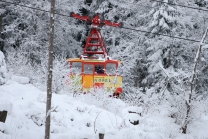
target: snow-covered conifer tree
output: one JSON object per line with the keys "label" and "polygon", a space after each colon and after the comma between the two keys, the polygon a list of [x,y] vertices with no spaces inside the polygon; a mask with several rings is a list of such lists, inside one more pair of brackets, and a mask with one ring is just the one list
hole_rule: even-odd
{"label": "snow-covered conifer tree", "polygon": [[0,85],[1,85],[5,83],[6,73],[7,72],[6,69],[5,57],[3,53],[3,52],[0,51]]}
{"label": "snow-covered conifer tree", "polygon": [[101,3],[96,11],[96,13],[101,13],[102,14],[109,11],[110,8],[109,7],[110,4],[108,0],[106,0]]}
{"label": "snow-covered conifer tree", "polygon": [[195,5],[196,4],[200,7],[207,7],[208,5],[208,0],[193,0],[195,1]]}
{"label": "snow-covered conifer tree", "polygon": [[175,6],[169,5],[171,4],[175,4],[177,2],[174,0],[164,0],[161,2],[154,2],[152,5],[153,9],[150,12],[150,14],[152,18],[152,20],[149,25],[149,31],[151,31],[153,33],[166,33],[170,32],[174,25],[176,20],[175,19],[176,13],[177,13],[175,8],[173,7]]}
{"label": "snow-covered conifer tree", "polygon": [[[4,9],[0,8],[0,32],[2,32],[3,28],[3,21],[2,23],[3,14],[7,11]],[[4,46],[4,42],[2,38],[2,33],[0,33],[0,50],[3,51]],[[3,4],[0,4],[1,7],[3,7]]]}

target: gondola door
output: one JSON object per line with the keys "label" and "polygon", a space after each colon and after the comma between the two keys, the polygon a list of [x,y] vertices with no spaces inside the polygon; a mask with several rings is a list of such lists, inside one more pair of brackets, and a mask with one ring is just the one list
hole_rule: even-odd
{"label": "gondola door", "polygon": [[93,83],[94,79],[93,75],[94,71],[94,65],[92,64],[84,63],[84,67],[83,68],[84,71],[83,74],[84,72],[83,77],[83,88],[88,90],[93,87]]}

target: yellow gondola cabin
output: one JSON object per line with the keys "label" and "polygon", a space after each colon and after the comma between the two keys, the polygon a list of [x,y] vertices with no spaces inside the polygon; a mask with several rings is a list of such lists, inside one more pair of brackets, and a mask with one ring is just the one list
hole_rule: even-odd
{"label": "yellow gondola cabin", "polygon": [[74,76],[78,76],[76,75],[79,74],[79,81],[75,81],[77,82],[77,86],[80,85],[82,86],[82,91],[85,92],[89,91],[92,88],[105,88],[108,90],[113,90],[114,92],[113,96],[114,95],[119,96],[122,92],[122,76],[119,75],[118,71],[118,67],[122,64],[121,61],[114,60],[96,59],[91,59],[85,58],[87,59],[75,58],[70,58],[67,60],[70,67],[72,69],[70,74],[69,77],[73,79]]}

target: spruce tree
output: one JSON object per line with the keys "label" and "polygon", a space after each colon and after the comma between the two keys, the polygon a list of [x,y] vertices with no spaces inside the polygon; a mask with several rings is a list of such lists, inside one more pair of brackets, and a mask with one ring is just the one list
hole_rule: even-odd
{"label": "spruce tree", "polygon": [[152,19],[152,20],[149,25],[149,31],[151,31],[153,33],[169,33],[174,26],[175,22],[176,24],[176,18],[175,20],[176,12],[177,14],[175,7],[169,4],[174,4],[176,3],[175,0],[164,0],[161,2],[154,2],[152,5],[153,9],[149,13]]}
{"label": "spruce tree", "polygon": [[196,4],[200,7],[207,7],[208,5],[208,0],[193,0],[195,1],[195,5]]}

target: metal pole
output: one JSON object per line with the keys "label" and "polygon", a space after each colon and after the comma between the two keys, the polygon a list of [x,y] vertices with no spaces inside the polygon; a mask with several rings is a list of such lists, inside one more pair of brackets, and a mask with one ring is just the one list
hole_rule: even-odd
{"label": "metal pole", "polygon": [[55,0],[51,0],[51,4],[50,17],[50,32],[49,47],[48,51],[49,55],[48,60],[48,71],[47,88],[47,96],[46,111],[46,115],[45,132],[45,139],[50,139],[50,131],[51,109],[52,90],[52,77],[53,61],[53,49],[54,33],[54,14],[55,4]]}

